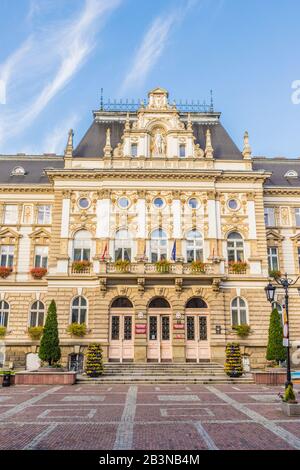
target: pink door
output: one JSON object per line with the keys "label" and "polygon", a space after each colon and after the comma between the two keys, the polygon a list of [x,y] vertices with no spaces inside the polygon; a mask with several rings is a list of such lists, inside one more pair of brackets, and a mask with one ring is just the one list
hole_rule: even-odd
{"label": "pink door", "polygon": [[187,309],[186,312],[186,358],[187,362],[198,362],[201,360],[210,360],[210,353],[209,330],[209,316],[207,311],[201,311],[201,315],[198,309],[196,314],[195,311],[197,309]]}
{"label": "pink door", "polygon": [[125,313],[123,308],[121,314],[116,310],[112,310],[110,317],[110,334],[109,357],[109,361],[121,362],[132,361],[134,358],[134,353],[133,320],[134,316],[133,316],[132,312]]}

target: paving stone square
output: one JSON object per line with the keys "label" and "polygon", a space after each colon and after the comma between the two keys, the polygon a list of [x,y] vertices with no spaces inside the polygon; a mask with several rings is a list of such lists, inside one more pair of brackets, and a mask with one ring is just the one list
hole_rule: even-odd
{"label": "paving stone square", "polygon": [[[286,417],[281,411],[278,392],[283,391],[283,387],[268,387],[245,384],[233,385],[229,384],[213,385],[112,385],[97,385],[84,384],[71,386],[15,386],[0,389],[0,449],[48,449],[67,450],[71,449],[126,450],[138,449],[161,450],[241,449],[245,450],[300,449],[300,417]],[[294,388],[298,396],[300,389],[298,385]]]}

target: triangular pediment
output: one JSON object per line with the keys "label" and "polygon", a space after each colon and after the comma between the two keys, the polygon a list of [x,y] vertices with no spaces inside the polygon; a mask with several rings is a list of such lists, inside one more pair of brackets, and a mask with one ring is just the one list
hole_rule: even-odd
{"label": "triangular pediment", "polygon": [[51,236],[50,232],[49,232],[43,228],[40,228],[34,231],[30,234],[29,235],[30,238],[50,238]]}
{"label": "triangular pediment", "polygon": [[23,235],[21,235],[12,229],[10,228],[5,228],[1,230],[0,231],[0,237],[1,239],[6,238],[14,238],[16,239],[21,237]]}
{"label": "triangular pediment", "polygon": [[267,240],[272,240],[281,241],[285,238],[284,237],[280,235],[277,231],[273,230],[268,230],[266,233]]}
{"label": "triangular pediment", "polygon": [[300,233],[297,234],[292,237],[290,237],[290,239],[296,242],[300,242]]}
{"label": "triangular pediment", "polygon": [[155,94],[163,94],[167,95],[169,94],[167,90],[163,88],[159,87],[158,87],[156,88],[155,88],[148,93],[148,95]]}

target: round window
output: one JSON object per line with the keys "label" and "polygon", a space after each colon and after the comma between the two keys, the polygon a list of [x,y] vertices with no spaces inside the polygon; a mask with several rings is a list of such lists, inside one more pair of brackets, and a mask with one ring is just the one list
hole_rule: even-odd
{"label": "round window", "polygon": [[118,204],[120,208],[124,209],[128,208],[128,207],[130,203],[128,198],[126,197],[122,197],[118,200]]}
{"label": "round window", "polygon": [[236,210],[238,207],[238,202],[234,199],[230,199],[228,203],[228,207],[233,210]]}
{"label": "round window", "polygon": [[89,207],[89,200],[86,198],[80,198],[78,202],[78,204],[81,209],[85,209]]}
{"label": "round window", "polygon": [[195,198],[190,198],[188,201],[188,206],[192,209],[197,209],[199,207],[199,203],[197,199]]}
{"label": "round window", "polygon": [[162,198],[158,197],[154,199],[153,203],[156,208],[162,208],[164,205],[164,200]]}

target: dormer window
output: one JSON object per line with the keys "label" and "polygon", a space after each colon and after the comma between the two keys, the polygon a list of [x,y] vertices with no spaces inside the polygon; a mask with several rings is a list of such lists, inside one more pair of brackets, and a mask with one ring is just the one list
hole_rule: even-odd
{"label": "dormer window", "polygon": [[286,178],[298,178],[298,174],[297,171],[293,170],[290,170],[286,172],[284,176]]}
{"label": "dormer window", "polygon": [[24,176],[26,173],[23,167],[19,166],[18,166],[16,167],[15,167],[12,171],[11,175],[14,176]]}
{"label": "dormer window", "polygon": [[179,156],[180,158],[184,158],[186,155],[186,145],[184,144],[180,144],[179,147]]}
{"label": "dormer window", "polygon": [[131,156],[133,157],[137,157],[138,152],[138,148],[137,143],[132,143],[131,146]]}

